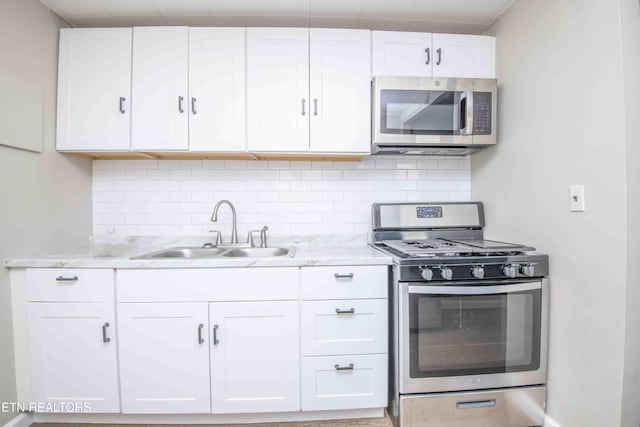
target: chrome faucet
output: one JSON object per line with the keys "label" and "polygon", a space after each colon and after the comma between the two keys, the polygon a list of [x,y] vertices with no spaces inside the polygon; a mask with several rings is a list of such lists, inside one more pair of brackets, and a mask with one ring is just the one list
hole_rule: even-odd
{"label": "chrome faucet", "polygon": [[217,222],[217,216],[219,207],[223,204],[227,204],[230,208],[232,212],[232,227],[231,244],[238,244],[237,228],[236,223],[236,211],[234,205],[230,201],[226,200],[219,200],[215,206],[211,218],[211,222]]}

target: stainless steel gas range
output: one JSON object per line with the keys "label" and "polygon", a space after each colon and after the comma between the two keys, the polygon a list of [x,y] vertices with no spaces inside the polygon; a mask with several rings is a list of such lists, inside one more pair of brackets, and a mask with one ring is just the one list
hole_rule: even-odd
{"label": "stainless steel gas range", "polygon": [[373,205],[373,246],[394,258],[390,295],[390,413],[395,424],[401,427],[454,426],[503,426],[514,427],[543,425],[546,397],[548,316],[548,257],[527,246],[483,239],[484,211],[481,202],[393,203]]}

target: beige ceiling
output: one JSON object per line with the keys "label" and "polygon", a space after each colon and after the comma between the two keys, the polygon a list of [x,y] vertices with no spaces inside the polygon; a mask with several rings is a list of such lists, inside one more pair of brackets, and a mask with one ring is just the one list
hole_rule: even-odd
{"label": "beige ceiling", "polygon": [[210,26],[284,26],[366,28],[384,30],[449,32],[482,34],[490,24],[510,6],[514,0],[40,0],[46,6],[73,26],[85,27],[165,25]]}

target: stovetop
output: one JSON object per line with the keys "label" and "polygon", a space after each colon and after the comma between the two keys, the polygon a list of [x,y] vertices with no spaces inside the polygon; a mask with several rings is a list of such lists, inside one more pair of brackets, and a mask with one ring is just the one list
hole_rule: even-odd
{"label": "stovetop", "polygon": [[382,248],[387,247],[393,249],[397,253],[406,257],[463,256],[490,256],[510,254],[518,254],[527,251],[531,251],[535,250],[534,248],[518,244],[509,243],[482,239],[455,239],[438,238],[434,239],[383,240],[377,245]]}

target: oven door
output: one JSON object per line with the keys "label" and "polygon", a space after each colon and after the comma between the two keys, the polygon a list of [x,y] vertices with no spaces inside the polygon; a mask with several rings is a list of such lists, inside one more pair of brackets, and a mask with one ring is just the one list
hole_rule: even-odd
{"label": "oven door", "polygon": [[421,393],[470,390],[540,384],[546,383],[547,354],[548,280],[541,280],[521,282],[468,282],[437,286],[420,283],[400,282],[400,306],[399,369],[401,393]]}

